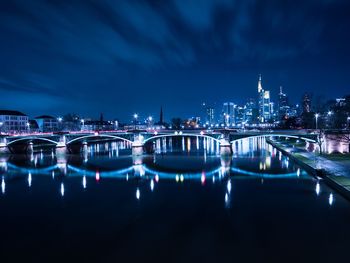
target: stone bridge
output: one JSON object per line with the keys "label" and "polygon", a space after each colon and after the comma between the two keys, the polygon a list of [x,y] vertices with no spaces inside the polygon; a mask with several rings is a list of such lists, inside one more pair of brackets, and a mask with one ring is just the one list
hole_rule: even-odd
{"label": "stone bridge", "polygon": [[106,132],[82,133],[52,134],[34,134],[22,136],[3,136],[0,140],[0,147],[7,147],[13,153],[25,153],[29,151],[33,151],[34,146],[43,145],[59,148],[66,147],[69,152],[74,153],[80,152],[83,147],[92,142],[102,142],[106,140],[117,140],[124,141],[132,146],[133,154],[137,155],[141,154],[145,151],[150,152],[153,146],[153,142],[157,139],[172,137],[200,137],[216,141],[219,145],[221,154],[228,154],[232,153],[232,149],[231,145],[237,141],[245,138],[264,137],[281,137],[298,139],[314,143],[317,141],[317,134],[298,130],[274,131],[270,132],[262,131],[256,131],[238,132],[226,129],[213,131],[209,130],[185,130],[175,131],[171,130],[153,131],[146,132],[144,131],[122,132],[118,131]]}

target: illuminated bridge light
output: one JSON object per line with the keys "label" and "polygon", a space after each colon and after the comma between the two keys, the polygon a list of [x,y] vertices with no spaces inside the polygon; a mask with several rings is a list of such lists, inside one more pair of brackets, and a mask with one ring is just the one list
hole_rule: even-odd
{"label": "illuminated bridge light", "polygon": [[204,185],[205,185],[206,177],[204,171],[201,176],[201,184]]}
{"label": "illuminated bridge light", "polygon": [[32,175],[30,172],[28,175],[28,186],[31,187],[32,183]]}
{"label": "illuminated bridge light", "polygon": [[334,198],[332,193],[330,193],[329,197],[328,201],[329,199],[329,205],[332,206],[334,202]]}
{"label": "illuminated bridge light", "polygon": [[180,181],[179,180],[179,175],[177,173],[175,177],[176,182]]}
{"label": "illuminated bridge light", "polygon": [[183,182],[184,182],[184,177],[182,173],[180,176],[180,181]]}
{"label": "illuminated bridge light", "polygon": [[60,191],[62,198],[64,196],[65,192],[64,184],[62,182],[61,184]]}
{"label": "illuminated bridge light", "polygon": [[86,189],[87,184],[86,181],[86,176],[83,176],[82,184],[84,189]]}
{"label": "illuminated bridge light", "polygon": [[153,178],[150,183],[150,186],[152,193],[154,189],[154,183]]}
{"label": "illuminated bridge light", "polygon": [[139,188],[137,188],[136,193],[136,199],[139,200],[140,198],[140,192]]}
{"label": "illuminated bridge light", "polygon": [[100,180],[100,175],[99,171],[96,171],[96,175],[95,178],[97,182]]}
{"label": "illuminated bridge light", "polygon": [[157,173],[155,176],[155,180],[158,184],[159,180],[159,175]]}
{"label": "illuminated bridge light", "polygon": [[317,197],[320,193],[320,185],[318,181],[316,185],[315,191],[317,195]]}
{"label": "illuminated bridge light", "polygon": [[5,194],[6,186],[5,181],[3,176],[2,179],[1,186],[2,194]]}
{"label": "illuminated bridge light", "polygon": [[231,180],[228,180],[227,185],[227,189],[228,193],[231,193],[232,185],[231,184]]}

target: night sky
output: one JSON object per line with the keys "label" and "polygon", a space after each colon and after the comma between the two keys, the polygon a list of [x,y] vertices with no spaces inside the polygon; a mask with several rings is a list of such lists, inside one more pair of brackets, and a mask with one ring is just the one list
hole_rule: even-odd
{"label": "night sky", "polygon": [[127,122],[135,111],[142,116],[154,115],[157,119],[162,104],[166,119],[176,116],[185,117],[199,115],[202,102],[219,105],[226,100],[242,104],[249,97],[257,98],[257,79],[260,72],[263,76],[263,88],[270,89],[274,100],[281,84],[293,103],[299,102],[303,93],[308,92],[328,98],[335,98],[349,93],[350,65],[350,1],[314,0],[241,0],[229,1],[223,0],[123,1],[101,0],[13,1],[0,1],[0,108],[20,110],[32,116],[43,114],[61,115],[72,112],[97,118],[102,111],[107,118],[119,118]]}

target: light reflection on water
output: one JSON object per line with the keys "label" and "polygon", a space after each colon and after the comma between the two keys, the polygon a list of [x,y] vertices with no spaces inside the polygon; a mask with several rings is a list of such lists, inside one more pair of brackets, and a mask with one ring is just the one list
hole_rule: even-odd
{"label": "light reflection on water", "polygon": [[[243,178],[248,179],[261,178],[261,185],[265,179],[293,179],[300,178],[304,180],[313,180],[306,172],[296,165],[290,163],[287,157],[267,143],[263,138],[250,138],[235,142],[232,147],[233,156],[219,156],[219,145],[213,140],[205,138],[183,138],[176,140],[170,137],[158,139],[154,143],[156,153],[137,156],[131,156],[130,144],[123,142],[110,142],[88,145],[85,151],[80,155],[71,155],[60,151],[56,155],[39,153],[28,156],[19,156],[13,155],[2,157],[0,170],[3,175],[1,186],[4,195],[6,188],[6,181],[11,181],[11,177],[17,177],[23,174],[27,175],[28,187],[32,187],[33,176],[51,176],[54,181],[57,176],[62,180],[59,188],[60,196],[65,197],[65,181],[71,177],[82,177],[81,185],[84,190],[88,189],[88,178],[94,178],[95,182],[108,178],[138,181],[142,185],[144,180],[149,182],[150,190],[153,192],[157,183],[161,180],[173,181],[177,183],[184,183],[189,180],[194,181],[198,180],[202,186],[206,186],[208,179],[214,185],[217,181],[226,183],[225,198],[225,206],[230,208],[232,184],[231,178]],[[320,195],[320,186],[318,181],[316,186],[316,195]],[[138,187],[135,195],[138,200],[142,197]],[[333,205],[333,195],[329,200],[329,204]]]}
{"label": "light reflection on water", "polygon": [[[0,157],[1,192],[0,197],[1,218],[0,225],[9,227],[2,228],[2,249],[12,252],[3,255],[11,255],[12,262],[16,262],[17,245],[24,244],[21,250],[28,257],[36,257],[40,246],[40,257],[49,258],[57,254],[57,247],[62,251],[62,261],[74,255],[78,262],[85,255],[84,261],[102,257],[108,262],[126,256],[130,262],[149,261],[149,250],[165,251],[166,256],[161,261],[168,262],[169,256],[182,255],[173,262],[185,262],[184,258],[191,254],[211,253],[212,261],[238,257],[238,262],[242,262],[250,255],[259,255],[250,262],[260,262],[262,239],[264,243],[264,252],[284,258],[290,247],[295,254],[295,245],[307,252],[313,244],[312,255],[323,243],[333,251],[350,234],[348,230],[349,204],[321,181],[310,176],[300,167],[259,138],[241,141],[233,145],[233,156],[220,156],[215,144],[201,139],[184,139],[184,152],[182,140],[169,139],[155,141],[159,146],[154,153],[140,156],[132,156],[130,147],[122,143],[104,143],[99,146],[87,145],[90,150],[77,155],[67,154],[63,152],[35,154],[29,156],[9,155]],[[177,249],[175,254],[168,251],[169,247]],[[143,244],[137,248],[135,254],[135,244]],[[341,226],[342,232],[337,231]]]}

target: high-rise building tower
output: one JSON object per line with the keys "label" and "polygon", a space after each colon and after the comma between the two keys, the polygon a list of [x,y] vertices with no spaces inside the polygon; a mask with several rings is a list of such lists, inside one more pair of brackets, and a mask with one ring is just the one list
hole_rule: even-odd
{"label": "high-rise building tower", "polygon": [[270,98],[270,91],[266,90],[263,89],[262,84],[262,78],[260,73],[258,83],[258,90],[259,98],[258,102],[259,110],[259,119],[261,123],[268,121],[271,117]]}
{"label": "high-rise building tower", "polygon": [[302,105],[302,109],[303,113],[309,113],[311,110],[311,100],[308,94],[306,93],[305,93],[303,98]]}
{"label": "high-rise building tower", "polygon": [[282,86],[280,86],[280,91],[278,95],[278,116],[279,120],[280,120],[286,116],[289,115],[290,107],[288,103],[288,98],[286,94],[284,92],[283,94]]}
{"label": "high-rise building tower", "polygon": [[213,107],[207,107],[206,110],[206,120],[207,124],[209,124],[210,125],[215,123],[215,111]]}
{"label": "high-rise building tower", "polygon": [[227,126],[236,124],[234,123],[235,119],[235,107],[236,105],[232,102],[226,102],[224,103],[223,104],[223,123]]}

